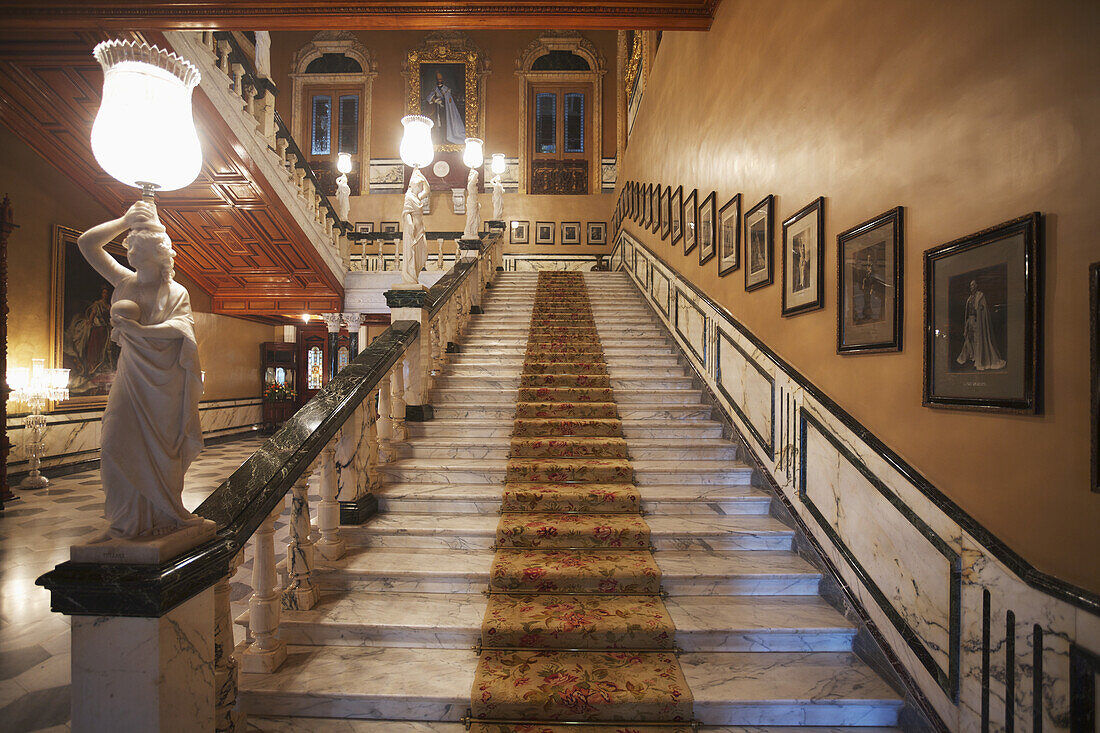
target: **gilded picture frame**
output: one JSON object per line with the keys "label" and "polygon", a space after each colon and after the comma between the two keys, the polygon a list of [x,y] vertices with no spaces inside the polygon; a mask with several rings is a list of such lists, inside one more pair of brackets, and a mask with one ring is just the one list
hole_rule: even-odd
{"label": "gilded picture frame", "polygon": [[[456,84],[460,77],[463,88],[460,94],[451,94],[461,99],[461,109],[466,137],[484,138],[482,112],[484,62],[481,53],[464,34],[455,32],[432,33],[418,46],[407,53],[403,72],[406,79],[406,114],[425,114],[425,101],[432,90],[424,88],[425,73],[438,71],[444,75],[444,83]],[[437,152],[461,152],[464,148],[464,143],[444,141],[436,145]]]}

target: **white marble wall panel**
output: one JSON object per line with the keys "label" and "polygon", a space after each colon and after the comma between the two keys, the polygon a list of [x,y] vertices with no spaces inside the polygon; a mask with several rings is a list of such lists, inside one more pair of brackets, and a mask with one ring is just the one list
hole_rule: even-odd
{"label": "white marble wall panel", "polygon": [[[1100,656],[1100,605],[1092,594],[1051,582],[1025,565],[1013,571],[1014,560],[984,528],[953,505],[914,470],[767,351],[725,313],[713,307],[628,233],[620,232],[612,262],[621,262],[658,313],[664,314],[670,289],[675,300],[671,317],[661,318],[743,435],[764,425],[765,407],[775,394],[774,456],[758,440],[746,440],[762,467],[768,471],[805,529],[813,537],[907,673],[949,730],[1006,730],[1009,716],[1018,730],[1068,731],[1071,717],[1069,688],[1071,643]],[[801,424],[804,412],[817,422],[802,435]],[[1034,696],[1036,667],[1041,667],[1040,700]],[[637,273],[649,267],[649,288]],[[804,465],[806,503],[799,495]],[[704,338],[707,360],[697,359]],[[745,361],[755,361],[773,382]],[[988,674],[983,673],[983,655],[989,656]],[[744,353],[735,358],[732,343]],[[731,363],[744,365],[729,374]]]}
{"label": "white marble wall panel", "polygon": [[616,158],[603,158],[601,162],[601,189],[605,192],[614,191],[617,180],[617,169]]}
{"label": "white marble wall panel", "polygon": [[502,265],[506,271],[523,272],[552,271],[568,271],[585,272],[593,270],[597,261],[595,257],[585,257],[563,258],[551,256],[521,255],[504,255]]}
{"label": "white marble wall panel", "polygon": [[716,357],[717,361],[716,380],[722,392],[732,406],[739,409],[741,418],[752,430],[752,436],[770,456],[774,456],[773,416],[775,399],[773,381],[756,362],[759,354],[748,353],[725,332],[720,331],[716,340]]}

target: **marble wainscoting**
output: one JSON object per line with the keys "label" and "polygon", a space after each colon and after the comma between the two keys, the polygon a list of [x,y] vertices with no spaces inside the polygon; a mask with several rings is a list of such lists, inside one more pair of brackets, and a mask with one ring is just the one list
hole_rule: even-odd
{"label": "marble wainscoting", "polygon": [[536,272],[541,270],[554,271],[592,271],[597,264],[597,257],[593,255],[562,256],[554,255],[520,254],[509,254],[505,253],[502,265],[507,272]]}
{"label": "marble wainscoting", "polygon": [[[46,450],[42,460],[43,470],[60,469],[99,459],[103,409],[75,412],[55,413],[47,415],[48,428],[45,435]],[[204,401],[200,403],[200,417],[204,438],[211,439],[248,432],[262,422],[262,406],[259,398]],[[12,445],[7,466],[8,475],[17,480],[29,470],[28,455],[25,449],[23,417],[8,417],[6,428]]]}
{"label": "marble wainscoting", "polygon": [[1097,694],[1071,694],[1071,657],[1081,688],[1096,684],[1100,655],[1100,598],[1043,575],[1027,565],[984,528],[947,499],[919,473],[770,350],[730,314],[660,261],[648,248],[623,231],[610,260],[615,268],[627,271],[730,422],[737,429],[796,522],[849,593],[858,611],[875,627],[911,690],[951,730],[1071,730],[1071,722],[1096,713]]}

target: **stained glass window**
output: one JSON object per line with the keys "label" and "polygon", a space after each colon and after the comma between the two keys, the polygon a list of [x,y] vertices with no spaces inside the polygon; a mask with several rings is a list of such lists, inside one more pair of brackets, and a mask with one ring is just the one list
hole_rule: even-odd
{"label": "stained glass window", "polygon": [[535,150],[540,153],[556,153],[556,134],[557,130],[556,117],[557,111],[556,107],[557,95],[553,93],[537,93],[535,108]]}
{"label": "stained glass window", "polygon": [[349,350],[347,346],[342,346],[338,349],[337,356],[337,371],[341,370],[347,366],[349,362]]}
{"label": "stained glass window", "polygon": [[323,355],[321,347],[315,346],[309,349],[307,353],[307,388],[310,390],[316,390],[322,388],[323,372]]}
{"label": "stained glass window", "polygon": [[277,367],[275,370],[275,381],[279,384],[286,384],[286,370],[282,367]]}
{"label": "stained glass window", "polygon": [[312,120],[311,153],[315,155],[328,155],[331,151],[331,142],[330,137],[332,108],[332,98],[328,95],[313,95],[312,100]]}

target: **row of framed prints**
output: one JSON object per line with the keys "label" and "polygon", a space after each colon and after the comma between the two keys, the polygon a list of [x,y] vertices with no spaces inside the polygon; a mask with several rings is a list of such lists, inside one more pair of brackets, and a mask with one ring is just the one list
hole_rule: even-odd
{"label": "row of framed prints", "polygon": [[[1042,216],[1032,213],[925,251],[924,256],[924,402],[925,406],[1035,413],[1040,412]],[[774,283],[774,195],[770,195],[742,213],[742,194],[735,195],[717,209],[716,192],[711,192],[698,205],[696,189],[684,196],[682,188],[629,182],[622,188],[614,221],[617,226],[628,218],[677,247],[682,240],[684,256],[697,249],[700,266],[716,258],[720,278],[743,267],[745,291],[753,291]],[[843,354],[902,351],[904,286],[904,210],[899,206],[837,234],[837,352]],[[824,198],[819,196],[782,222],[782,315],[786,317],[821,309],[825,303]]]}
{"label": "row of framed prints", "polygon": [[[588,221],[585,231],[587,245],[601,246],[607,244],[607,221]],[[509,227],[509,244],[531,244],[530,222],[522,220],[511,220]],[[565,245],[582,245],[582,228],[580,222],[560,222],[560,244]],[[555,245],[555,233],[558,227],[554,222],[535,221],[534,245]]]}

